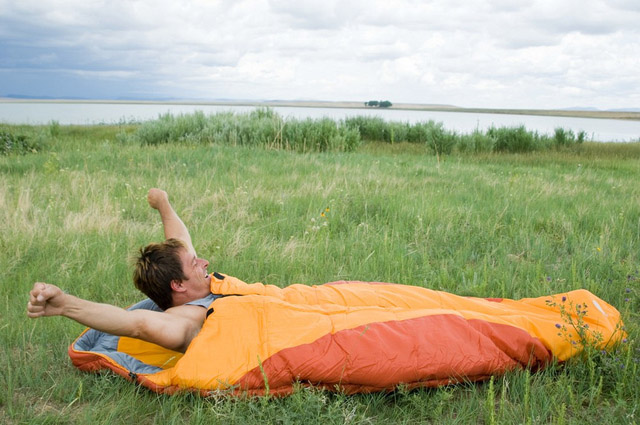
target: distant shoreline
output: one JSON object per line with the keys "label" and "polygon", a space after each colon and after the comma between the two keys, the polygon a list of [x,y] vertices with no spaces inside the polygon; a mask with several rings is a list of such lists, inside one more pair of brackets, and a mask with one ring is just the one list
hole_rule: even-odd
{"label": "distant shoreline", "polygon": [[[312,101],[212,101],[178,100],[157,101],[153,100],[92,100],[82,99],[78,100],[70,99],[34,99],[0,98],[0,103],[58,103],[63,104],[67,103],[92,104],[143,104],[192,105],[243,106],[268,107],[334,108],[351,109],[379,109],[364,106],[364,102]],[[575,110],[513,109],[479,108],[466,108],[448,105],[413,104],[403,103],[398,103],[389,108],[382,108],[380,109],[402,110],[455,112],[517,115],[550,116],[604,119],[627,120],[640,121],[640,112]]]}

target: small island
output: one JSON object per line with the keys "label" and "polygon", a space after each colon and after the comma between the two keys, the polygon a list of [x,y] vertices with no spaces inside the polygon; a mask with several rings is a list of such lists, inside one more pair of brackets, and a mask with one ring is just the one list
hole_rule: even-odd
{"label": "small island", "polygon": [[364,106],[367,107],[371,107],[388,108],[392,106],[391,102],[387,100],[381,101],[373,100],[369,100],[371,101],[364,102]]}

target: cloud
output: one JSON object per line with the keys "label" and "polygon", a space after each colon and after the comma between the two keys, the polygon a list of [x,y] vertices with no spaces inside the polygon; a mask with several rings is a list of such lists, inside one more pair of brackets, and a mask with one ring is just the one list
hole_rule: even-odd
{"label": "cloud", "polygon": [[308,30],[331,29],[338,29],[348,24],[354,20],[362,9],[367,7],[368,2],[360,1],[355,1],[345,2],[337,0],[327,0],[320,2],[313,0],[299,0],[294,2],[289,0],[269,0],[269,4],[270,10],[280,17],[283,23],[289,23],[294,27],[303,28]]}
{"label": "cloud", "polygon": [[640,100],[633,88],[640,86],[638,74],[640,55],[639,33],[640,7],[638,1],[606,0],[535,0],[525,3],[497,0],[474,3],[460,0],[328,1],[245,0],[139,1],[110,0],[16,1],[0,0],[0,73],[0,95],[22,90],[27,95],[64,95],[73,96],[132,97],[146,93],[158,97],[318,99],[364,100],[384,97],[396,102],[423,102],[495,107],[561,107],[572,105],[607,107],[637,107]]}

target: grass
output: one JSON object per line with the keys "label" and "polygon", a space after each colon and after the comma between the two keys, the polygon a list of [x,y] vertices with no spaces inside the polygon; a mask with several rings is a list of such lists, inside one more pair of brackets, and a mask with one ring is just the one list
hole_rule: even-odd
{"label": "grass", "polygon": [[121,138],[150,145],[171,142],[215,143],[236,146],[266,146],[270,148],[292,150],[302,152],[315,151],[319,152],[330,151],[352,151],[359,146],[361,140],[357,130],[327,118],[316,120],[308,119],[304,120],[290,119],[285,120],[271,109],[257,109],[248,113],[220,113],[206,116],[201,112],[176,116],[169,114],[162,115],[157,120],[146,122],[140,126],[133,135],[121,134]]}
{"label": "grass", "polygon": [[[526,130],[525,126],[513,127],[490,128],[485,132],[477,130],[470,134],[459,134],[445,129],[442,123],[431,121],[412,124],[404,122],[388,122],[379,117],[358,116],[335,121],[328,118],[299,120],[294,118],[285,119],[271,109],[257,109],[247,113],[221,113],[206,115],[201,112],[177,115],[165,114],[154,120],[143,123],[133,132],[120,132],[117,137],[122,141],[151,145],[167,143],[211,143],[235,146],[259,146],[303,152],[351,152],[357,149],[363,140],[384,142],[392,144],[406,142],[427,146],[435,155],[449,154],[455,151],[475,153],[492,152],[526,152],[542,150],[575,148],[581,146],[585,140],[585,132],[574,134],[572,130],[556,128],[553,137]],[[59,133],[59,124],[52,122],[49,126],[49,134]]]}
{"label": "grass", "polygon": [[[0,157],[0,356],[0,423],[17,423],[471,423],[634,423],[640,414],[639,328],[640,292],[640,144],[601,144],[585,142],[578,146],[521,153],[470,152],[435,155],[428,143],[367,142],[350,153],[336,151],[299,153],[269,145],[264,148],[185,139],[178,143],[143,144],[131,138],[142,126],[61,126],[53,123],[48,126],[2,128],[39,142],[37,151]],[[582,358],[535,373],[517,371],[484,383],[383,394],[346,396],[303,387],[285,399],[203,399],[192,395],[160,396],[106,373],[99,376],[77,372],[68,361],[66,349],[83,327],[63,318],[28,320],[25,313],[27,294],[34,281],[47,281],[81,297],[126,306],[142,298],[131,283],[130,257],[140,245],[163,238],[158,215],[145,204],[146,191],[155,185],[167,189],[177,210],[190,228],[199,254],[211,260],[211,268],[246,280],[285,285],[297,282],[312,284],[341,279],[376,280],[427,286],[463,295],[518,298],[532,297],[584,287],[621,309],[630,339],[612,354],[588,353]]]}

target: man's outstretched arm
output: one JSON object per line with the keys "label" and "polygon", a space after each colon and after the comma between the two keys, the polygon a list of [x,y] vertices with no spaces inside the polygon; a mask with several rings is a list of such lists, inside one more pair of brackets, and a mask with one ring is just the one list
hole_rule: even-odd
{"label": "man's outstretched arm", "polygon": [[34,284],[27,307],[27,313],[30,318],[61,315],[70,318],[86,326],[115,335],[136,338],[151,342],[172,350],[184,352],[191,341],[199,331],[205,318],[206,310],[196,306],[182,306],[169,309],[164,312],[158,312],[146,310],[136,310],[128,311],[112,305],[92,302],[63,293],[57,286],[39,282]]}
{"label": "man's outstretched arm", "polygon": [[189,231],[180,218],[174,210],[169,201],[168,195],[164,190],[153,188],[149,190],[147,199],[150,206],[158,211],[160,214],[164,229],[165,240],[171,238],[178,239],[185,243],[188,250],[195,256],[196,253],[192,243]]}

